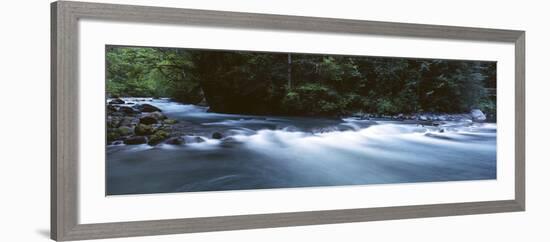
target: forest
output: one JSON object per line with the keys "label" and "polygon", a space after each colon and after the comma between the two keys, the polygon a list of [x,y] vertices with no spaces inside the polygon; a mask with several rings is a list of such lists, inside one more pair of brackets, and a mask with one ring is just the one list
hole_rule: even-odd
{"label": "forest", "polygon": [[225,113],[271,115],[339,117],[359,112],[383,115],[422,113],[463,113],[475,108],[493,117],[496,112],[496,62],[480,61],[448,60],[309,54],[208,50],[169,48],[106,46],[106,88],[108,97],[167,97],[183,103],[208,106],[211,112]]}

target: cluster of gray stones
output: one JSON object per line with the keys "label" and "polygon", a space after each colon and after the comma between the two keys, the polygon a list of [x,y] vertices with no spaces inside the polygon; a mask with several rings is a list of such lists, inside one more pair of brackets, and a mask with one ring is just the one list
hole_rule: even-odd
{"label": "cluster of gray stones", "polygon": [[[167,118],[163,113],[161,109],[151,104],[136,104],[131,102],[127,102],[119,98],[111,99],[107,104],[107,117],[106,121],[107,131],[107,144],[115,145],[124,144],[129,145],[148,144],[152,146],[162,143],[173,145],[180,145],[188,143],[198,143],[205,142],[205,139],[189,133],[193,129],[193,125],[191,124]],[[209,135],[214,139],[220,139],[225,138],[223,134],[219,132],[214,132]]]}
{"label": "cluster of gray stones", "polygon": [[389,115],[385,115],[362,113],[356,113],[351,116],[361,119],[368,119],[377,118],[397,120],[406,120],[429,121],[452,121],[475,122],[484,122],[487,118],[485,114],[481,110],[477,109],[471,109],[470,113],[458,114],[441,114],[429,113],[407,114]]}
{"label": "cluster of gray stones", "polygon": [[107,128],[107,144],[126,144],[130,145],[143,144],[155,145],[164,142],[180,145],[181,141],[177,139],[171,139],[170,134],[171,126],[177,123],[177,121],[166,117],[158,107],[148,104],[139,104],[127,103],[121,99],[112,99],[107,106],[107,118],[106,122]]}

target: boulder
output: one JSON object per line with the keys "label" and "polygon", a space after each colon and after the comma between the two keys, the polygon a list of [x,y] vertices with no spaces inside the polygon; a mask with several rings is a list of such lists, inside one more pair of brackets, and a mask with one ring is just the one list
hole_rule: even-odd
{"label": "boulder", "polygon": [[152,124],[151,127],[152,127],[154,131],[158,129],[164,128],[164,126],[160,123],[156,123],[158,124]]}
{"label": "boulder", "polygon": [[110,104],[124,104],[125,102],[125,101],[119,98],[115,98],[108,102]]}
{"label": "boulder", "polygon": [[223,134],[222,134],[219,132],[215,132],[212,134],[212,138],[215,139],[221,139],[223,138]]}
{"label": "boulder", "polygon": [[168,144],[173,145],[180,145],[185,143],[185,140],[179,137],[174,137],[169,139],[164,143]]}
{"label": "boulder", "polygon": [[139,122],[139,119],[135,117],[129,117],[127,116],[122,118],[119,123],[119,126],[125,126],[132,127],[136,126]]}
{"label": "boulder", "polygon": [[130,115],[139,113],[139,111],[132,108],[133,107],[124,106],[120,106],[119,109],[119,111],[124,112],[122,113]]}
{"label": "boulder", "polygon": [[118,116],[114,116],[108,115],[106,121],[107,128],[116,128],[120,126],[120,121],[121,123],[122,118]]}
{"label": "boulder", "polygon": [[147,116],[152,117],[158,120],[163,120],[167,118],[165,115],[158,111],[154,112],[153,112],[145,114],[143,117]]}
{"label": "boulder", "polygon": [[162,110],[152,105],[148,104],[140,104],[133,107],[135,107],[142,112],[161,112]]}
{"label": "boulder", "polygon": [[153,124],[157,124],[158,122],[158,121],[155,117],[149,116],[145,116],[139,119],[140,124],[150,125]]}
{"label": "boulder", "polygon": [[123,136],[127,136],[133,134],[133,129],[127,126],[120,126],[117,130],[120,135]]}
{"label": "boulder", "polygon": [[151,145],[155,145],[161,143],[161,142],[169,137],[169,133],[165,131],[161,130],[159,130],[152,135],[151,134],[148,144]]}
{"label": "boulder", "polygon": [[118,111],[116,107],[110,104],[108,104],[107,107],[107,111],[108,113],[112,113]]}
{"label": "boulder", "polygon": [[125,114],[121,112],[118,111],[116,112],[109,113],[110,116],[117,117],[121,117],[125,116]]}
{"label": "boulder", "polygon": [[121,139],[121,135],[118,130],[119,129],[108,129],[107,132],[107,142],[112,142]]}
{"label": "boulder", "polygon": [[472,120],[476,122],[482,122],[486,120],[486,116],[485,115],[481,110],[477,109],[472,109],[470,113],[471,117],[472,115]]}
{"label": "boulder", "polygon": [[141,124],[139,124],[135,127],[134,132],[137,135],[149,135],[153,134],[153,128],[149,125]]}
{"label": "boulder", "polygon": [[133,136],[124,140],[124,143],[130,145],[134,145],[147,143],[147,138],[143,136]]}
{"label": "boulder", "polygon": [[120,145],[124,144],[124,142],[120,140],[118,140],[113,142],[112,141],[111,145]]}

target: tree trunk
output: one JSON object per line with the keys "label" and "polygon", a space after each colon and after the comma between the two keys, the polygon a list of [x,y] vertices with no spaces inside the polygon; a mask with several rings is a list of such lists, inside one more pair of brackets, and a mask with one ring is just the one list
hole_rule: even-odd
{"label": "tree trunk", "polygon": [[292,87],[292,76],[291,78],[292,70],[292,60],[291,53],[288,53],[288,64],[287,68],[288,82],[288,89],[289,91]]}

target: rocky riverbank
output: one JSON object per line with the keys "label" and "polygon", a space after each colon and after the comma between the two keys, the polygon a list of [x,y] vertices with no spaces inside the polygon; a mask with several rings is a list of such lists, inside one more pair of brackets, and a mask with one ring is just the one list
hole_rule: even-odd
{"label": "rocky riverbank", "polygon": [[362,119],[376,119],[399,120],[424,121],[443,121],[466,122],[476,122],[495,121],[489,119],[481,110],[477,109],[471,109],[470,113],[456,114],[425,113],[409,114],[387,115],[377,114],[373,114],[358,112],[351,115],[351,117]]}
{"label": "rocky riverbank", "polygon": [[[143,144],[148,144],[152,146],[162,143],[177,145],[188,143],[199,143],[205,141],[200,137],[188,134],[189,131],[193,130],[194,125],[191,123],[183,122],[173,119],[169,119],[160,108],[150,104],[138,104],[118,98],[107,101],[107,117],[106,121],[107,131],[107,144],[115,145],[120,144],[134,145]],[[210,137],[220,139],[224,136],[217,132],[213,132]],[[143,101],[147,99],[135,99],[138,101]]]}
{"label": "rocky riverbank", "polygon": [[[166,106],[166,102],[175,103],[165,99],[137,98],[114,98],[108,100],[106,105],[107,113],[106,123],[107,129],[107,145],[118,145],[123,144],[130,145],[147,144],[153,146],[163,143],[173,145],[179,145],[204,142],[208,140],[220,140],[224,143],[230,142],[234,131],[224,123],[253,122],[263,123],[267,129],[279,129],[292,130],[290,122],[280,127],[274,124],[271,128],[265,116],[245,116],[237,118],[230,115],[226,119],[221,117],[218,122],[193,121],[193,113],[190,117],[183,119],[175,114],[174,109],[179,113],[187,113],[184,106],[174,108],[170,106]],[[325,130],[332,130],[349,129],[349,125],[337,125],[353,120],[365,121],[374,123],[378,121],[399,121],[405,123],[432,126],[438,126],[450,122],[455,122],[466,124],[486,121],[487,117],[479,109],[474,109],[470,113],[460,114],[438,114],[430,113],[387,115],[370,114],[358,112],[338,120],[342,122],[332,119],[324,126],[309,131],[316,133]],[[308,119],[299,122],[309,123]],[[226,115],[211,113],[207,115]],[[206,113],[206,106],[202,114]],[[166,107],[170,110],[161,110]]]}

